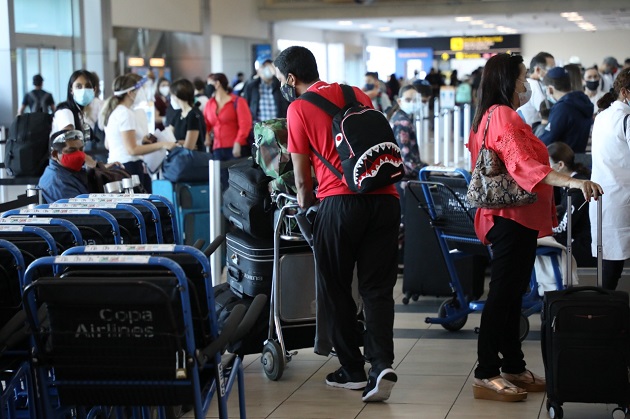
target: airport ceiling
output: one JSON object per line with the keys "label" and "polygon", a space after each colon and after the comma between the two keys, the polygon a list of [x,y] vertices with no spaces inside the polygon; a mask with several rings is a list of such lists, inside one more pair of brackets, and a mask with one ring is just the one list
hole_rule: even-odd
{"label": "airport ceiling", "polygon": [[[284,22],[303,27],[310,27],[319,29],[360,33],[389,38],[410,38],[542,33],[593,31],[630,30],[630,0],[619,1],[593,0],[589,2],[564,0],[548,0],[547,6],[542,6],[542,2],[522,0],[509,6],[510,0],[498,0],[495,4],[502,3],[500,7],[495,7],[500,13],[492,13],[492,0],[479,0],[476,7],[452,7],[455,1],[443,6],[442,10],[449,7],[450,15],[440,15],[437,8],[420,7],[414,12],[413,7],[424,2],[400,3],[406,12],[401,16],[399,8],[392,8],[397,11],[387,18],[382,7],[376,13],[376,7],[384,5],[387,0],[363,0],[370,4],[353,4],[354,9],[347,4],[342,8],[335,9],[335,19],[320,18],[314,19],[285,19]],[[541,12],[523,11],[523,6],[528,4],[534,10],[541,10]],[[302,14],[313,17],[313,13]],[[371,14],[379,16],[365,16]]]}

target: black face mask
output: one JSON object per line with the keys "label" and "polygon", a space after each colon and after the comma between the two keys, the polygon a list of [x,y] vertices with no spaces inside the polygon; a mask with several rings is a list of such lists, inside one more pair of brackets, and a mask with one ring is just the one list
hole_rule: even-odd
{"label": "black face mask", "polygon": [[589,90],[593,91],[597,90],[600,84],[600,81],[598,80],[594,80],[596,81],[586,81],[586,86]]}
{"label": "black face mask", "polygon": [[205,88],[205,95],[210,99],[215,92],[215,86],[211,84],[207,84]]}

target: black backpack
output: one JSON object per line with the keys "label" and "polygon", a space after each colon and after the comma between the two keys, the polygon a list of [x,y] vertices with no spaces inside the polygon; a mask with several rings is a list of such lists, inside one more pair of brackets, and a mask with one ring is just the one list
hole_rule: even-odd
{"label": "black backpack", "polygon": [[38,98],[38,96],[32,91],[28,93],[28,95],[32,101],[31,109],[31,113],[40,112],[44,112],[48,113],[48,107],[47,103],[50,97],[51,97],[50,93],[46,92]]}
{"label": "black backpack", "polygon": [[47,165],[49,157],[49,138],[52,128],[53,115],[43,112],[36,112],[34,113],[28,113],[18,116],[11,125],[5,151],[4,162],[5,167],[9,175],[17,177],[38,177],[42,175]]}
{"label": "black backpack", "polygon": [[313,92],[304,93],[299,98],[313,104],[332,116],[332,132],[336,148],[341,161],[343,175],[327,160],[317,151],[311,147],[315,155],[341,180],[345,179],[345,182],[351,191],[359,193],[370,192],[399,181],[404,177],[404,166],[399,148],[390,125],[385,116],[380,112],[364,105],[357,101],[353,88],[346,85],[340,85],[344,95],[346,104],[342,109],[323,97]]}

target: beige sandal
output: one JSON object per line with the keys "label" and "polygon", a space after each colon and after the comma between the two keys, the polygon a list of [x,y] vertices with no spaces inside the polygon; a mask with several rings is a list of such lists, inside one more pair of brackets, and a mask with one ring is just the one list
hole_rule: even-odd
{"label": "beige sandal", "polygon": [[500,376],[499,376],[487,379],[474,379],[473,388],[473,394],[475,399],[481,399],[498,401],[511,402],[525,400],[527,397],[527,391],[518,387]]}
{"label": "beige sandal", "polygon": [[542,392],[546,391],[546,382],[544,378],[539,376],[535,374],[529,370],[527,370],[520,374],[512,374],[502,373],[502,377],[515,385],[524,389],[528,392]]}

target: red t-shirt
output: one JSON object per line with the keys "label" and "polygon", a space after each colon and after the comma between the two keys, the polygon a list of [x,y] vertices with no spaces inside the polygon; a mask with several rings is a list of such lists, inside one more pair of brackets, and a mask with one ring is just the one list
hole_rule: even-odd
{"label": "red t-shirt", "polygon": [[[533,204],[517,207],[494,209],[481,208],[477,210],[475,220],[475,228],[478,238],[485,244],[490,244],[485,237],[494,224],[495,215],[515,221],[526,227],[539,232],[538,237],[552,236],[552,227],[557,225],[556,211],[553,199],[553,188],[541,182],[552,170],[549,164],[549,158],[546,146],[532,133],[531,127],[524,122],[513,109],[507,106],[498,106],[492,113],[485,141],[486,147],[495,151],[504,163],[509,173],[524,190],[538,194],[538,200]],[[471,130],[468,146],[471,153],[473,170],[482,144],[484,132],[488,117],[489,109],[482,118],[476,133]]]}
{"label": "red t-shirt", "polygon": [[252,128],[252,119],[250,110],[246,99],[232,94],[230,99],[217,114],[218,105],[215,98],[210,99],[206,105],[203,114],[207,132],[212,130],[214,134],[214,138],[213,149],[226,148],[232,148],[235,142],[247,147],[249,134]]}
{"label": "red t-shirt", "polygon": [[[309,155],[318,183],[317,198],[322,199],[329,196],[354,194],[342,180],[338,179],[311,150],[311,146],[316,150],[343,174],[339,156],[336,150],[332,132],[332,117],[315,105],[303,100],[298,99],[291,103],[287,112],[288,144],[288,152]],[[329,84],[321,80],[309,87],[308,92],[314,92],[322,96],[341,108],[345,107],[345,99],[340,86],[336,83]],[[358,102],[372,108],[371,99],[357,87],[353,87]],[[393,184],[369,193],[376,194],[390,194],[399,196]]]}

